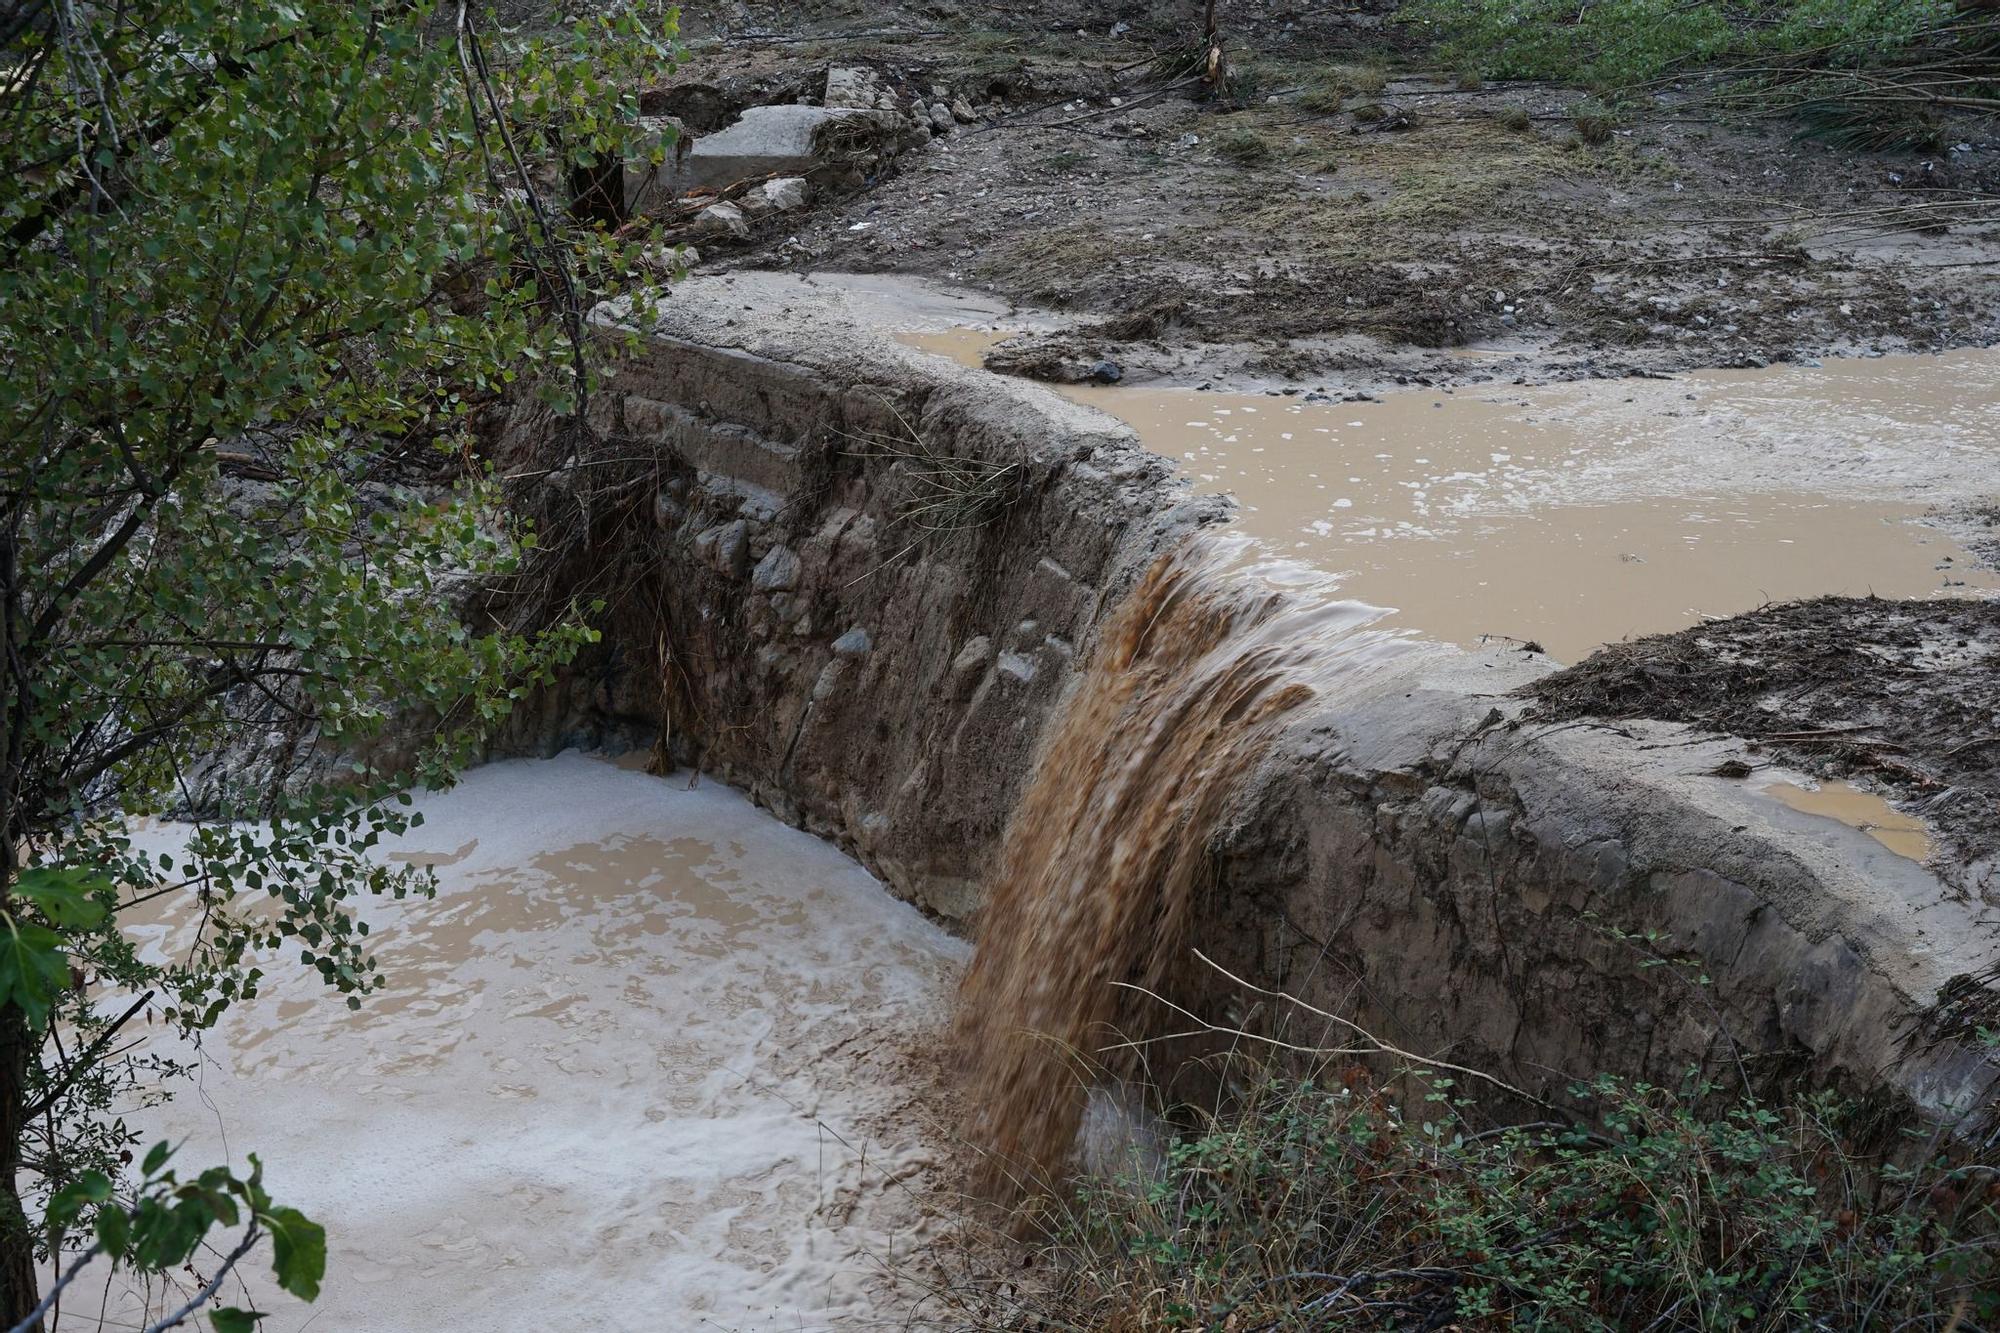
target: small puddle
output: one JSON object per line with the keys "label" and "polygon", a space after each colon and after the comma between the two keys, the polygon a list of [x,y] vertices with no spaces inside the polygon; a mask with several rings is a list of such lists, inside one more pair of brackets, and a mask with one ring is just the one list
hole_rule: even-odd
{"label": "small puddle", "polygon": [[[2000,355],[1963,352],[1941,357],[1880,358],[1756,372],[1705,372],[1680,379],[1414,391],[1364,403],[1142,387],[1067,386],[1065,395],[1122,418],[1205,493],[1229,493],[1240,501],[1238,526],[1273,551],[1340,575],[1339,594],[1395,609],[1395,621],[1451,642],[1489,637],[1536,642],[1557,659],[1574,662],[1603,644],[1747,611],[1767,602],[1830,594],[1912,597],[1990,592],[2000,580],[1942,532],[1918,522],[1932,503],[1969,496],[2000,467]],[[904,337],[905,343],[974,365],[1006,332],[966,329]]]}
{"label": "small puddle", "polygon": [[1898,855],[1920,863],[1929,859],[1933,846],[1930,830],[1923,820],[1899,811],[1881,797],[1842,781],[1829,781],[1812,788],[1781,782],[1762,789],[1796,812],[1833,819],[1865,833]]}

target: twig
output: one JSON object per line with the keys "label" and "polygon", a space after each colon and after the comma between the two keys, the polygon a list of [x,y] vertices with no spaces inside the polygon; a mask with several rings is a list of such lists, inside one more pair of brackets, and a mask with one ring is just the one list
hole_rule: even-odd
{"label": "twig", "polygon": [[79,1256],[27,1317],[9,1329],[6,1333],[26,1333],[30,1330],[38,1328],[43,1318],[56,1303],[65,1289],[74,1282],[88,1262],[101,1252],[100,1245],[94,1244]]}
{"label": "twig", "polygon": [[123,1026],[139,1013],[155,995],[154,990],[148,990],[71,1062],[66,1073],[54,1088],[23,1109],[20,1114],[23,1119],[31,1119],[56,1103]]}
{"label": "twig", "polygon": [[[1194,956],[1204,964],[1235,984],[1254,993],[1281,1000],[1350,1030],[1371,1044],[1366,1049],[1340,1050],[1341,1054],[1381,1054],[1476,1078],[1536,1105],[1557,1109],[1549,1102],[1483,1071],[1415,1053],[1385,1042],[1350,1019],[1319,1008],[1285,992],[1273,990],[1252,983],[1221,966],[1198,949],[1193,949]],[[1235,1035],[1304,1054],[1332,1054],[1324,1048],[1307,1047],[1213,1023],[1141,987],[1122,982],[1115,985],[1149,995],[1211,1032]]]}
{"label": "twig", "polygon": [[254,1221],[236,1248],[228,1254],[212,1278],[184,1305],[170,1315],[146,1328],[142,1333],[159,1333],[178,1326],[214,1296],[229,1273],[241,1259],[245,1257],[263,1233]]}

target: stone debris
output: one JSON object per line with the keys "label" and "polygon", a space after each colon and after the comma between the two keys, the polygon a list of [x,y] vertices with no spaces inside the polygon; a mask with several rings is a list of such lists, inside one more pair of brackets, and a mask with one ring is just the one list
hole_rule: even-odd
{"label": "stone debris", "polygon": [[821,102],[825,108],[872,110],[895,109],[895,95],[884,83],[876,71],[863,67],[834,66],[829,69]]}
{"label": "stone debris", "polygon": [[781,545],[773,547],[757,565],[752,575],[752,588],[760,592],[773,592],[789,590],[796,586],[800,577],[801,564],[799,556],[788,547]]}
{"label": "stone debris", "polygon": [[941,101],[929,104],[928,116],[933,131],[939,135],[949,134],[955,127],[956,123],[951,108]]}
{"label": "stone debris", "polygon": [[770,212],[788,212],[803,208],[809,200],[811,191],[809,183],[804,177],[793,176],[779,178],[760,184],[741,197],[738,204],[753,216]]}
{"label": "stone debris", "polygon": [[857,627],[849,630],[833,642],[832,649],[838,657],[857,657],[864,656],[872,650],[872,640],[866,628]]}
{"label": "stone debris", "polygon": [[727,235],[746,239],[750,234],[749,221],[742,209],[733,203],[719,202],[702,209],[695,217],[692,226],[697,235]]}

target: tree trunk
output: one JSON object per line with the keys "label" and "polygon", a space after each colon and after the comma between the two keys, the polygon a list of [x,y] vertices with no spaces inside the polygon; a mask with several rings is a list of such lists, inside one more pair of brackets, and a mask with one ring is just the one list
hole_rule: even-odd
{"label": "tree trunk", "polygon": [[27,1318],[38,1302],[38,1276],[35,1263],[35,1233],[20,1199],[18,1180],[23,1133],[22,1110],[25,1103],[27,1062],[34,1050],[23,1012],[17,1005],[0,1007],[0,1327],[11,1328]]}
{"label": "tree trunk", "polygon": [[1225,64],[1225,55],[1221,38],[1218,13],[1218,0],[1207,0],[1204,18],[1204,60],[1203,77],[1214,95],[1219,96],[1226,94],[1228,76]]}
{"label": "tree trunk", "polygon": [[[38,1277],[34,1261],[35,1237],[18,1193],[29,1061],[39,1055],[20,1006],[0,1005],[0,1328],[11,1329],[27,1318],[38,1303]],[[5,674],[0,690],[0,801],[0,907],[11,898],[19,861],[15,819],[29,697],[21,666],[20,628],[23,620],[18,552],[21,511],[15,508],[0,532],[0,668]]]}

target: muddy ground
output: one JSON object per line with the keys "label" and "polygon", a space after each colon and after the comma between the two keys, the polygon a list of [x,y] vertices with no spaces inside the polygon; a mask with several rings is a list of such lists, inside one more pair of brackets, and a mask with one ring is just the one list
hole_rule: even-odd
{"label": "muddy ground", "polygon": [[1238,95],[1223,100],[1159,77],[1153,59],[1184,44],[1196,7],[1067,3],[888,5],[856,0],[691,15],[692,60],[673,80],[673,101],[697,132],[744,104],[818,98],[830,65],[869,66],[905,98],[963,97],[977,114],[854,193],[823,198],[811,212],[765,219],[750,242],[704,246],[704,265],[912,273],[985,290],[1027,307],[1083,317],[1079,328],[1034,334],[996,354],[996,368],[1053,376],[1108,359],[1130,378],[1290,381],[1356,392],[1388,386],[1661,373],[1698,367],[1987,343],[2000,337],[2000,229],[1976,194],[2000,183],[2000,139],[1984,121],[1953,125],[1937,153],[1856,153],[1797,138],[1793,124],[1721,118],[1694,88],[1671,92],[1600,125],[1582,91],[1537,84],[1481,84],[1438,66],[1421,33],[1387,18],[1393,5],[1223,4]]}
{"label": "muddy ground", "polygon": [[1656,719],[1751,740],[1744,759],[1727,761],[1716,776],[1748,779],[1758,767],[1777,762],[1827,778],[1862,778],[1929,820],[1945,844],[1939,867],[1949,887],[2000,904],[2000,601],[1902,601],[1872,598],[1823,598],[1764,607],[1753,613],[1602,649],[1577,666],[1537,680],[1521,693],[1534,700],[1536,721]]}

